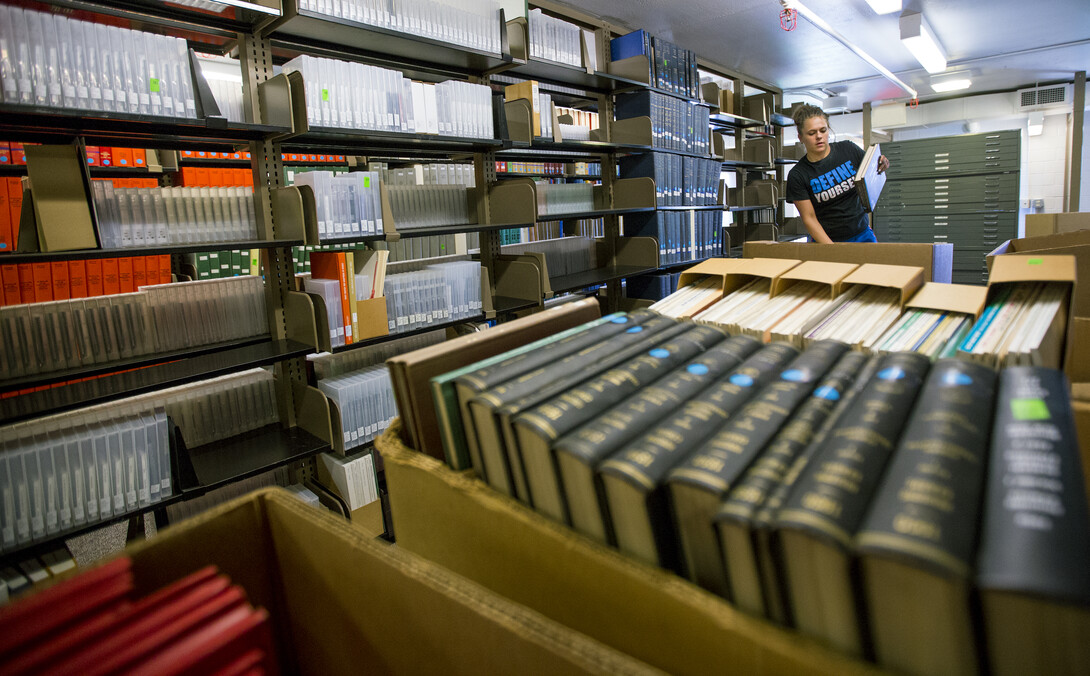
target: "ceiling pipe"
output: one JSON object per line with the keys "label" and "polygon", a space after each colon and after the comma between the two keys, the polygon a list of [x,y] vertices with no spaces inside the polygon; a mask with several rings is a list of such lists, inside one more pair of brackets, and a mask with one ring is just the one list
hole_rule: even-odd
{"label": "ceiling pipe", "polygon": [[903,90],[913,98],[918,98],[917,90],[911,87],[859,47],[850,41],[810,9],[797,0],[781,0],[781,5],[786,8],[795,10],[817,28],[847,48],[878,71],[885,78]]}

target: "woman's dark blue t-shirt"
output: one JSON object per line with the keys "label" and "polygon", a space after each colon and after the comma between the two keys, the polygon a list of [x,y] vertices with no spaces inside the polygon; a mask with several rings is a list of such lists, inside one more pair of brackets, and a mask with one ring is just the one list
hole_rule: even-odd
{"label": "woman's dark blue t-shirt", "polygon": [[827,157],[815,163],[803,157],[790,172],[787,181],[786,199],[792,202],[810,199],[818,220],[833,241],[844,241],[865,231],[869,226],[868,218],[856,191],[854,178],[864,156],[864,151],[849,140],[830,144],[830,152]]}

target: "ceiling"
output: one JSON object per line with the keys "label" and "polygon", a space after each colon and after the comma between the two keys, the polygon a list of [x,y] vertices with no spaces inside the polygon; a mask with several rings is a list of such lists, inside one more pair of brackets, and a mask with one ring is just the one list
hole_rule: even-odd
{"label": "ceiling", "polygon": [[[801,17],[795,30],[786,33],[780,26],[781,3],[777,0],[559,0],[559,4],[592,14],[619,26],[639,27],[696,52],[703,59],[789,91],[822,87],[847,96],[850,109],[859,109],[864,102],[908,98],[904,91],[884,78],[858,56]],[[1076,70],[1090,70],[1090,3],[1086,0],[1052,0],[1033,2],[1020,0],[904,0],[905,10],[922,11],[948,55],[948,72],[970,70],[973,86],[967,93],[1013,89],[1039,82],[1071,81]],[[919,92],[920,100],[939,97],[928,87],[929,77],[899,40],[898,13],[877,16],[863,0],[803,0],[805,5],[843,35]]]}

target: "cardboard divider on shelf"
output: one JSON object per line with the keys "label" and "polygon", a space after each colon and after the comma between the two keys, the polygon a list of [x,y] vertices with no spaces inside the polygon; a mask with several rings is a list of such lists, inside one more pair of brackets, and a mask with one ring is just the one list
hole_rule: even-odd
{"label": "cardboard divider on shelf", "polygon": [[1077,368],[1075,355],[1079,346],[1075,340],[1069,339],[1069,333],[1075,314],[1074,299],[1077,286],[1077,258],[1070,255],[1055,255],[1017,254],[999,256],[993,261],[989,274],[987,293],[989,300],[994,294],[994,290],[998,285],[1025,282],[1057,282],[1069,284],[1071,288],[1067,303],[1067,312],[1057,312],[1042,341],[1039,351],[1040,365],[1055,368]]}
{"label": "cardboard divider on shelf", "polygon": [[501,225],[505,224],[522,225],[535,222],[537,216],[536,209],[537,204],[536,189],[533,179],[522,177],[518,177],[489,185],[487,194],[489,214],[488,225]]}
{"label": "cardboard divider on shelf", "polygon": [[988,289],[982,286],[925,282],[904,306],[906,310],[913,309],[934,310],[969,315],[975,319],[979,317],[986,305]]}
{"label": "cardboard divider on shelf", "polygon": [[268,609],[281,673],[336,675],[366,673],[653,673],[646,665],[520,605],[419,556],[376,539],[341,518],[306,505],[280,488],[269,488],[217,506],[125,551],[132,561],[136,593],[143,597],[205,566],[214,565],[245,590],[251,604]]}
{"label": "cardboard divider on shelf", "polygon": [[606,69],[608,74],[642,83],[646,85],[650,86],[650,65],[648,56],[639,54],[627,58],[609,62]]}
{"label": "cardboard divider on shelf", "polygon": [[318,225],[315,200],[312,188],[307,185],[296,185],[271,189],[270,194],[275,231],[263,233],[266,240],[301,240],[306,244],[319,244]]}
{"label": "cardboard divider on shelf", "polygon": [[[311,346],[320,352],[331,352],[332,348],[328,328],[328,310],[321,296],[301,291],[290,291],[285,296],[285,311],[288,338]],[[357,312],[359,320],[360,334],[356,341],[362,341],[389,335],[385,296],[357,301]]]}
{"label": "cardboard divider on shelf", "polygon": [[860,285],[896,289],[899,293],[899,306],[904,309],[908,301],[924,284],[924,270],[920,266],[890,265],[874,263],[864,263],[842,280],[844,289],[852,285]]}
{"label": "cardboard divider on shelf", "polygon": [[613,143],[649,146],[654,146],[652,120],[647,116],[640,116],[611,121],[610,139]]}
{"label": "cardboard divider on shelf", "polygon": [[532,143],[533,137],[533,112],[531,102],[525,99],[504,100],[504,109],[507,125],[509,140],[517,142]]}
{"label": "cardboard divider on shelf", "polygon": [[916,266],[924,268],[924,281],[948,282],[950,278],[950,268],[943,270],[935,265],[938,247],[952,247],[952,245],[941,245],[906,243],[842,243],[830,244],[785,242],[781,243],[757,241],[744,243],[743,254],[745,258],[763,257],[826,261],[859,264],[874,263]]}
{"label": "cardboard divider on shelf", "polygon": [[337,404],[318,389],[301,381],[292,381],[292,387],[296,425],[329,445],[334,453],[345,457],[344,435],[341,422],[342,418]]}
{"label": "cardboard divider on shelf", "polygon": [[375,443],[384,460],[392,514],[399,548],[422,555],[548,617],[667,672],[680,675],[716,673],[729,664],[731,671],[759,676],[765,674],[876,674],[877,667],[840,655],[803,635],[747,614],[670,572],[644,564],[596,542],[502,494],[467,472],[454,472],[442,462],[406,447],[399,438],[400,419]]}
{"label": "cardboard divider on shelf", "polygon": [[615,180],[613,184],[614,199],[612,208],[619,209],[652,208],[657,206],[656,200],[655,181],[649,177],[636,177]]}
{"label": "cardboard divider on shelf", "polygon": [[83,143],[78,140],[72,144],[60,145],[26,145],[25,149],[28,177],[24,184],[30,188],[24,191],[17,248],[18,252],[52,252],[97,249],[99,245],[95,224],[96,219]]}
{"label": "cardboard divider on shelf", "polygon": [[843,290],[844,280],[860,266],[855,264],[820,261],[803,261],[774,280],[771,296],[776,297],[799,282],[813,282],[828,285],[830,293],[830,298],[836,298]]}
{"label": "cardboard divider on shelf", "polygon": [[307,132],[309,128],[307,117],[305,90],[302,74],[297,72],[279,74],[258,84],[257,91],[260,103],[260,109],[264,115],[264,124],[290,128],[289,132],[273,135],[272,140],[283,141]]}

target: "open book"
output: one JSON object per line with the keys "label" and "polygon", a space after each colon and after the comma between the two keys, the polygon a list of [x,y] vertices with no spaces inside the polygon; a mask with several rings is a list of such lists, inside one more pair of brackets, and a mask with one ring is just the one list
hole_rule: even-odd
{"label": "open book", "polygon": [[855,185],[864,208],[868,212],[873,212],[887,178],[885,173],[878,173],[878,165],[881,154],[879,144],[873,144],[867,149],[858,172],[855,177]]}

